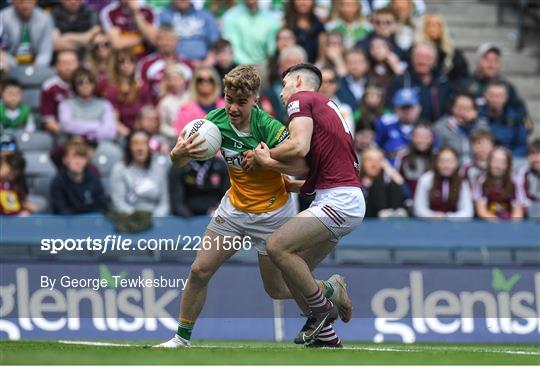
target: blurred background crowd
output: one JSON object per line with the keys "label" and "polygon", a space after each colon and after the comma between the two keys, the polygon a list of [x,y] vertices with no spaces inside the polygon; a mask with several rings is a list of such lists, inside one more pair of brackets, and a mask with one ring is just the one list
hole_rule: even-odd
{"label": "blurred background crowd", "polygon": [[224,105],[221,78],[238,64],[255,64],[263,78],[259,106],[286,125],[287,115],[279,96],[281,72],[297,63],[310,62],[321,68],[323,79],[320,92],[336,102],[353,135],[367,207],[366,217],[390,217],[515,219],[540,217],[540,146],[537,111],[531,114],[517,87],[501,72],[506,53],[496,43],[480,42],[471,61],[456,44],[443,14],[430,11],[428,0],[204,0],[14,0],[1,2],[0,20],[0,124],[1,128],[0,215],[27,215],[33,213],[75,214],[97,212],[127,214],[143,212],[156,216],[175,215],[185,217],[211,214],[228,188],[227,166],[220,157],[171,168],[168,154],[184,124]]}

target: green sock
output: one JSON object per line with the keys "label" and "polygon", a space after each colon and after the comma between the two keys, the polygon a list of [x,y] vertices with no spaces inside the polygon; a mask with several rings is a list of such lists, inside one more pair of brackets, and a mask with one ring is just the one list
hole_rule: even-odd
{"label": "green sock", "polygon": [[192,332],[194,325],[195,322],[193,321],[188,320],[180,318],[178,325],[177,331],[177,335],[184,339],[189,341],[191,338]]}
{"label": "green sock", "polygon": [[324,295],[326,298],[330,298],[334,293],[334,289],[332,284],[330,282],[326,281],[322,281],[322,282],[324,286]]}

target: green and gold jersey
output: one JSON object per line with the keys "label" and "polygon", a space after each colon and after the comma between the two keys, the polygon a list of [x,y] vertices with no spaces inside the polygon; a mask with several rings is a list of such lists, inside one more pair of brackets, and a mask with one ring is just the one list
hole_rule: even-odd
{"label": "green and gold jersey", "polygon": [[211,121],[220,129],[222,136],[222,143],[221,150],[227,165],[231,183],[231,187],[229,191],[229,197],[233,206],[240,210],[251,213],[261,213],[273,211],[283,206],[287,202],[288,196],[281,173],[259,168],[252,171],[243,171],[241,164],[244,158],[242,153],[255,148],[261,142],[265,142],[271,149],[289,137],[289,133],[285,126],[265,112],[254,106],[251,113],[250,128],[249,133],[239,131],[231,124],[224,108],[211,111],[205,118]]}

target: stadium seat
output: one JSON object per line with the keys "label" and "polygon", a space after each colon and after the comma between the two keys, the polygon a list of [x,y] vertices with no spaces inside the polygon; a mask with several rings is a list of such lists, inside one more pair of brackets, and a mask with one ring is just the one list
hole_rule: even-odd
{"label": "stadium seat", "polygon": [[50,151],[53,147],[53,139],[50,134],[42,131],[35,131],[31,133],[26,132],[22,131],[17,131],[14,133],[19,149],[24,152],[31,151]]}
{"label": "stadium seat", "polygon": [[49,156],[48,152],[44,151],[31,151],[24,153],[24,157],[26,161],[26,168],[25,172],[28,178],[43,177],[53,177],[56,173],[56,168]]}
{"label": "stadium seat", "polygon": [[56,74],[55,70],[53,68],[40,66],[19,66],[10,69],[10,75],[15,78],[20,82],[24,89],[32,88],[37,89],[41,88],[42,84],[48,79]]}
{"label": "stadium seat", "polygon": [[31,189],[27,199],[31,204],[35,205],[37,214],[38,213],[44,213],[49,211],[50,209],[48,197],[48,195],[34,194]]}
{"label": "stadium seat", "polygon": [[98,145],[98,147],[92,159],[92,163],[96,166],[103,177],[108,177],[115,163],[122,160],[123,154],[122,150],[117,144],[110,142],[103,142]]}
{"label": "stadium seat", "polygon": [[28,184],[30,193],[46,197],[49,197],[50,193],[50,187],[53,177],[51,176],[37,176],[39,177],[34,177],[28,180]]}
{"label": "stadium seat", "polygon": [[32,110],[32,112],[37,113],[39,112],[41,90],[39,89],[25,89],[24,91],[23,100]]}

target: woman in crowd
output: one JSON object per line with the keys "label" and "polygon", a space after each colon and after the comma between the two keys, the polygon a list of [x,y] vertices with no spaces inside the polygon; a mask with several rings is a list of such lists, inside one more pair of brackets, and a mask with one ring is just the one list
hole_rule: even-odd
{"label": "woman in crowd", "polygon": [[453,148],[445,147],[440,150],[436,156],[433,171],[427,172],[420,177],[414,196],[414,210],[415,216],[423,218],[472,218],[474,214],[472,196],[469,187],[459,174],[459,159],[458,154]]}
{"label": "woman in crowd", "polygon": [[176,118],[175,125],[177,133],[181,132],[185,125],[192,120],[199,118],[203,118],[208,112],[214,109],[224,107],[225,104],[223,98],[221,98],[221,84],[218,73],[211,67],[198,67],[195,71],[189,87],[189,100],[181,108]]}
{"label": "woman in crowd", "polygon": [[116,163],[111,172],[111,190],[110,195],[112,200],[113,210],[120,213],[131,214],[136,211],[143,211],[152,213],[153,216],[164,216],[169,214],[169,199],[167,183],[167,173],[165,167],[156,163],[152,158],[152,154],[149,146],[150,136],[145,131],[139,130],[134,130],[128,134],[124,155],[124,161]]}
{"label": "woman in crowd", "polygon": [[107,74],[111,66],[112,58],[112,51],[111,44],[107,36],[104,32],[99,32],[92,37],[87,47],[85,65],[96,77],[98,89],[105,85],[107,80],[108,75]]}
{"label": "woman in crowd", "polygon": [[182,106],[187,102],[188,98],[186,90],[186,83],[185,72],[182,66],[178,64],[171,64],[165,70],[165,76],[161,86],[161,98],[158,105],[158,109],[160,120],[160,132],[169,138],[176,140],[176,131],[174,123]]}
{"label": "woman in crowd", "polygon": [[152,106],[144,106],[139,113],[136,121],[135,128],[145,131],[149,136],[149,145],[151,152],[161,154],[168,155],[172,147],[172,143],[169,138],[168,138],[160,132],[160,121],[158,111]]}
{"label": "woman in crowd", "polygon": [[59,115],[59,121],[63,131],[72,135],[80,135],[91,141],[111,141],[116,137],[117,123],[113,107],[109,101],[95,96],[95,92],[96,82],[95,77],[90,70],[83,68],[79,68],[74,72],[71,85],[74,95],[60,103],[58,111]]}
{"label": "woman in crowd", "polygon": [[106,85],[100,94],[112,103],[118,114],[118,118],[120,122],[118,125],[118,133],[123,136],[127,135],[133,128],[138,114],[143,106],[149,104],[153,104],[148,86],[137,80],[135,75],[136,63],[137,61],[135,55],[129,50],[122,50],[115,53]]}
{"label": "woman in crowd", "polygon": [[455,48],[454,44],[451,38],[443,17],[438,14],[425,14],[423,26],[419,31],[417,38],[419,43],[428,41],[433,43],[437,48],[437,65],[436,69],[439,73],[446,74],[451,82],[456,83],[463,79],[468,77],[468,64],[463,54],[459,49]]}
{"label": "woman in crowd", "polygon": [[366,212],[365,216],[369,218],[399,217],[403,217],[408,215],[405,208],[406,190],[403,179],[395,169],[385,160],[383,152],[379,148],[369,147],[362,154],[362,161],[360,173],[360,177],[362,186],[366,200]]}
{"label": "woman in crowd", "polygon": [[366,87],[363,96],[362,96],[359,109],[355,113],[356,126],[362,125],[368,127],[375,132],[376,122],[385,112],[384,103],[384,90],[378,83],[369,81]]}
{"label": "woman in crowd", "polygon": [[511,175],[512,169],[512,156],[510,151],[503,147],[496,147],[491,152],[488,158],[487,165],[487,172],[477,181],[474,193],[476,212],[478,216],[483,219],[521,219],[524,215],[524,208],[518,194],[518,188]]}
{"label": "woman in crowd", "polygon": [[324,35],[319,50],[319,56],[315,64],[318,68],[329,67],[335,70],[335,71],[340,78],[348,74],[344,57],[345,53],[342,36],[340,33],[333,31]]}
{"label": "woman in crowd", "polygon": [[314,63],[319,53],[319,46],[324,36],[325,27],[317,17],[314,12],[316,4],[315,0],[292,0],[287,3],[287,6],[285,16],[285,25],[292,30],[296,36],[297,42],[300,45],[305,49],[310,63]]}
{"label": "woman in crowd", "polygon": [[281,84],[281,74],[279,68],[279,60],[281,51],[286,48],[296,45],[296,37],[294,33],[291,29],[286,27],[282,27],[276,34],[276,49],[274,53],[270,58],[268,62],[268,72],[269,86],[271,87],[277,82]]}
{"label": "woman in crowd", "polygon": [[361,1],[355,0],[334,0],[333,3],[331,13],[331,20],[326,25],[327,32],[337,31],[342,35],[345,48],[352,48],[360,41],[364,39],[369,33],[370,29],[369,25],[362,15],[362,6]]}
{"label": "woman in crowd", "polygon": [[431,169],[435,149],[434,146],[434,141],[435,137],[432,128],[427,124],[419,123],[421,124],[416,125],[412,133],[410,146],[406,151],[399,153],[394,164],[396,168],[403,177],[413,195],[415,192],[418,180],[424,173]]}
{"label": "woman in crowd", "polygon": [[403,73],[405,67],[402,63],[397,55],[393,53],[387,40],[381,37],[374,36],[369,46],[369,51],[368,58],[370,62],[371,68],[369,73],[369,77],[376,81],[386,90],[388,87],[392,78]]}

